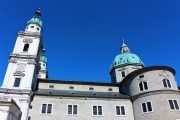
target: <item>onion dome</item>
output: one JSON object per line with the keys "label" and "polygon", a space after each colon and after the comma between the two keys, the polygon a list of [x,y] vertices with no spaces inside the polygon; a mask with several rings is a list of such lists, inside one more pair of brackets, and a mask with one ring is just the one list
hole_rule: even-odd
{"label": "onion dome", "polygon": [[27,25],[30,24],[35,24],[41,27],[42,28],[41,14],[40,9],[36,11],[34,17],[30,19],[27,23]]}
{"label": "onion dome", "polygon": [[40,62],[48,63],[47,62],[47,57],[45,55],[45,50],[43,49],[40,55]]}
{"label": "onion dome", "polygon": [[115,68],[120,67],[118,66],[133,65],[137,65],[144,66],[144,65],[140,58],[135,54],[131,53],[131,52],[127,45],[123,42],[122,46],[120,50],[120,55],[117,55],[113,61],[111,65],[110,71]]}

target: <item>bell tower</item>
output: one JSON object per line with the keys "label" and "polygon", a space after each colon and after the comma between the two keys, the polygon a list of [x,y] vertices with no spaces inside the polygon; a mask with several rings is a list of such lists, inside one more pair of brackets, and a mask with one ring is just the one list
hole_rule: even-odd
{"label": "bell tower", "polygon": [[43,47],[41,43],[42,43],[42,35],[41,37],[42,31],[42,23],[41,18],[40,20],[41,14],[39,10],[35,12],[35,16],[30,20],[29,20],[25,29],[25,32],[21,31],[17,33],[17,38],[13,52],[10,54],[9,58],[9,62],[8,66],[4,80],[2,87],[2,88],[13,89],[22,89],[31,90],[32,88],[32,86],[35,81],[35,75],[37,71],[38,62],[40,49],[41,48]]}
{"label": "bell tower", "polygon": [[15,45],[13,51],[10,55],[9,58],[8,65],[4,80],[0,90],[1,96],[1,97],[8,98],[12,98],[18,105],[19,106],[22,113],[21,120],[26,120],[29,107],[30,99],[32,94],[32,90],[36,83],[36,81],[40,66],[40,57],[42,52],[44,48],[42,43],[42,32],[43,28],[41,18],[41,13],[38,9],[35,13],[34,17],[33,17],[28,21],[24,31],[21,31],[17,33],[17,37]]}

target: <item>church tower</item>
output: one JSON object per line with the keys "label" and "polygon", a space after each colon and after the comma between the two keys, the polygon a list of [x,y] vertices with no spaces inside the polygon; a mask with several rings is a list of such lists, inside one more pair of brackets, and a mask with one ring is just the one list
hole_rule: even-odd
{"label": "church tower", "polygon": [[[42,77],[40,78],[46,78],[47,76],[46,63],[47,61],[45,56],[43,43],[42,38],[42,32],[43,28],[41,18],[41,14],[39,9],[37,12],[36,10],[34,17],[33,17],[28,21],[26,26],[25,31],[21,31],[17,33],[17,38],[14,49],[13,50],[9,57],[9,61],[7,69],[3,83],[1,87],[1,93],[5,92],[4,93],[4,97],[10,98],[14,99],[17,104],[18,104],[20,108],[22,113],[21,120],[26,120],[29,107],[30,100],[32,93],[33,88],[35,85],[37,76],[42,73]],[[45,67],[41,67],[41,63],[43,66]],[[42,59],[42,55],[43,57],[45,59]]]}
{"label": "church tower", "polygon": [[120,54],[116,56],[111,65],[110,70],[111,79],[113,83],[119,83],[130,73],[136,70],[141,69],[144,65],[140,58],[135,54],[131,53],[131,52],[129,48],[124,42],[124,41],[123,39],[123,43],[120,49]]}

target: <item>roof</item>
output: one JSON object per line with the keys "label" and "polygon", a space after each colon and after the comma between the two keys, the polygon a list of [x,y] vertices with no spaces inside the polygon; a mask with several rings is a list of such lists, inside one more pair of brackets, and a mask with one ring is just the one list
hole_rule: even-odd
{"label": "roof", "polygon": [[113,69],[120,66],[125,65],[133,64],[134,66],[134,64],[144,66],[143,62],[141,60],[136,54],[130,53],[122,53],[124,54],[117,55],[114,60],[111,66],[110,71],[112,71],[112,69]]}
{"label": "roof", "polygon": [[28,21],[27,24],[35,24],[41,27],[42,27],[41,14],[40,10],[39,10],[35,12],[35,16]]}

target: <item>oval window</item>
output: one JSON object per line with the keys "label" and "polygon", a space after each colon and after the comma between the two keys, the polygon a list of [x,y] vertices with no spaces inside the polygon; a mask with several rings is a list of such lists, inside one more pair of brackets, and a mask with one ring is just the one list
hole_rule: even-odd
{"label": "oval window", "polygon": [[54,85],[49,85],[49,88],[54,88]]}
{"label": "oval window", "polygon": [[69,89],[73,90],[75,88],[72,86],[70,86]]}
{"label": "oval window", "polygon": [[113,91],[113,89],[111,88],[109,88],[108,91]]}
{"label": "oval window", "polygon": [[94,88],[92,87],[90,87],[89,90],[94,90]]}
{"label": "oval window", "polygon": [[140,75],[139,77],[140,79],[145,77],[143,76],[145,75]]}

